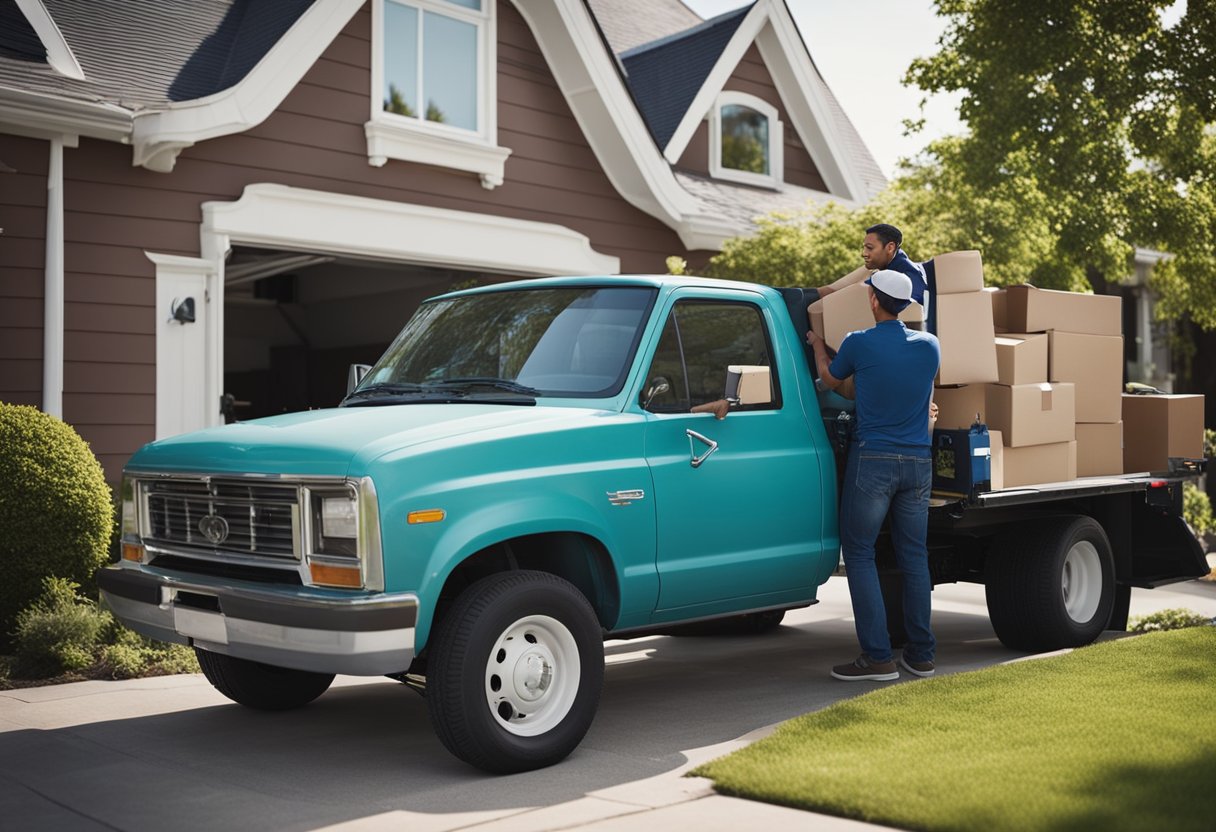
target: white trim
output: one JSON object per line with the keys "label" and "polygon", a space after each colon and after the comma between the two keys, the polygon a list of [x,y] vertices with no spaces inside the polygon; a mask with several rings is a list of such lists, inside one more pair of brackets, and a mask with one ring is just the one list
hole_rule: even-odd
{"label": "white trim", "polygon": [[288,31],[238,84],[216,94],[159,109],[140,112],[134,116],[133,142],[135,146],[133,164],[161,172],[170,172],[181,150],[199,141],[248,130],[265,120],[279,105],[363,5],[364,0],[320,0],[311,5]]}
{"label": "white trim", "polygon": [[43,411],[58,418],[63,419],[65,313],[63,157],[64,143],[60,137],[50,139],[46,215],[44,312],[43,327]]}
{"label": "white trim", "polygon": [[66,77],[78,80],[86,80],[84,72],[59,28],[41,0],[17,0],[17,5],[39,38],[47,54],[47,63],[60,74]]}
{"label": "white trim", "polygon": [[[747,184],[778,189],[784,183],[783,126],[777,109],[758,97],[742,92],[724,90],[718,96],[711,110],[709,122],[709,170],[712,177]],[[761,174],[725,167],[721,161],[722,146],[721,141],[721,109],[726,106],[744,106],[762,115],[768,122],[768,145],[766,149],[769,173]]]}
{"label": "white trim", "polygon": [[[214,375],[211,356],[217,335],[210,322],[214,311],[214,287],[218,277],[215,263],[207,259],[145,252],[145,256],[156,265],[156,411],[155,438],[159,439],[218,424],[220,387]],[[171,318],[171,301],[184,296],[195,297],[196,322],[189,324],[178,323]]]}
{"label": "white trim", "polygon": [[784,3],[777,0],[772,3],[775,13],[769,17],[770,26],[764,28],[756,39],[757,47],[773,79],[790,121],[831,193],[859,204],[865,202],[874,195],[865,185],[843,146],[843,139],[836,131],[830,105],[823,95],[820,86],[826,86],[819,78],[799,32]]}
{"label": "white trim", "polygon": [[677,164],[699,124],[709,113],[724,85],[754,41],[769,17],[767,0],[758,0],[739,25],[717,62],[706,78],[664,150],[665,157],[670,164]]}
{"label": "white trim", "polygon": [[[369,165],[381,167],[391,158],[477,173],[484,187],[491,189],[503,184],[505,163],[512,150],[497,146],[497,0],[483,0],[483,10],[475,11],[427,0],[400,0],[400,4],[419,9],[419,39],[423,37],[422,12],[430,9],[477,26],[478,40],[477,47],[481,64],[478,80],[476,109],[479,129],[468,130],[384,112],[383,103],[384,73],[384,3],[395,0],[372,0],[372,52],[370,102],[370,119],[364,126],[368,144]],[[422,107],[420,89],[414,97]]]}
{"label": "white trim", "polygon": [[580,274],[618,274],[620,259],[594,252],[587,237],[562,226],[479,213],[438,208],[269,184],[247,185],[240,199],[234,202],[208,202],[203,204],[203,234],[226,236],[230,241],[253,245],[393,260],[522,275]]}
{"label": "white trim", "polygon": [[47,139],[57,136],[64,138],[65,146],[76,147],[79,135],[125,143],[129,140],[132,122],[130,112],[112,105],[80,101],[13,89],[0,89],[0,133]]}

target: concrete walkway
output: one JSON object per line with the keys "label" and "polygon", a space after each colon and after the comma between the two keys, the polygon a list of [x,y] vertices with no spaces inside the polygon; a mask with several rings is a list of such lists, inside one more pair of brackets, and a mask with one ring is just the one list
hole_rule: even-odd
{"label": "concrete walkway", "polygon": [[[779,631],[760,637],[659,637],[607,643],[607,674],[599,713],[585,741],[566,762],[546,770],[507,777],[489,777],[452,758],[433,735],[422,698],[390,680],[343,677],[311,707],[282,714],[256,713],[227,702],[198,675],[113,682],[90,682],[0,692],[0,826],[7,830],[326,830],[330,832],[441,831],[645,830],[873,830],[871,825],[714,795],[708,781],[683,776],[691,768],[762,737],[782,721],[875,688],[877,683],[841,683],[827,677],[831,665],[857,654],[845,581],[834,577],[823,588],[819,605],[789,615]],[[997,642],[987,621],[982,586],[939,586],[934,594],[934,625],[939,641],[939,672],[959,672],[1022,658]],[[1192,582],[1154,591],[1133,591],[1132,615],[1178,606],[1216,617],[1216,584]]]}

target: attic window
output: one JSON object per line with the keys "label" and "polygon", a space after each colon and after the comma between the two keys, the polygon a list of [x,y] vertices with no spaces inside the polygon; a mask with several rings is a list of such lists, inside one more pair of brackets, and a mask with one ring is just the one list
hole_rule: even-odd
{"label": "attic window", "polygon": [[713,177],[773,188],[779,187],[784,178],[782,147],[783,126],[774,107],[757,97],[735,91],[724,91],[718,97],[710,116],[710,172]]}
{"label": "attic window", "polygon": [[376,0],[373,6],[373,63],[372,116],[364,128],[368,138],[370,163],[379,167],[392,158],[480,173],[486,188],[502,183],[504,162],[510,151],[496,146],[496,58],[495,3],[490,0]]}

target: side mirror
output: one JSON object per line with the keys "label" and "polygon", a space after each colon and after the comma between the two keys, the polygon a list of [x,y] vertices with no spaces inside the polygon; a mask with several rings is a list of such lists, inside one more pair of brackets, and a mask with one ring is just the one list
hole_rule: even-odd
{"label": "side mirror", "polygon": [[648,409],[653,399],[658,396],[670,391],[670,383],[665,377],[659,376],[651,380],[650,385],[644,394],[642,405],[642,409]]}
{"label": "side mirror", "polygon": [[371,365],[363,364],[353,364],[349,366],[346,393],[348,395],[353,392],[371,370]]}
{"label": "side mirror", "polygon": [[724,397],[734,405],[755,405],[770,404],[772,400],[771,371],[769,366],[753,365],[730,365],[727,369],[727,374]]}

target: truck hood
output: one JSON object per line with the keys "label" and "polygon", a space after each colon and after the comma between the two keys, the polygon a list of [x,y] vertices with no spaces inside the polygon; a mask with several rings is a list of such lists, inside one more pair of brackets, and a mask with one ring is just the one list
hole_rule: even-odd
{"label": "truck hood", "polygon": [[360,455],[366,462],[387,452],[474,433],[481,439],[503,431],[517,432],[523,427],[543,430],[605,412],[580,408],[481,404],[414,404],[390,406],[341,408],[293,413],[184,434],[148,444],[134,455],[127,466],[132,470],[180,472],[288,474],[303,474],[340,477],[348,475],[353,458]]}

